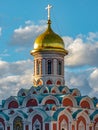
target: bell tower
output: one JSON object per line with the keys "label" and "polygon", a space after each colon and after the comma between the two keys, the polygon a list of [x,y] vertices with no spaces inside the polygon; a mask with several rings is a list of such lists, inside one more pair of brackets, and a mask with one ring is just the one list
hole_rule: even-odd
{"label": "bell tower", "polygon": [[65,84],[64,77],[64,56],[68,54],[68,52],[65,48],[63,39],[57,34],[54,32],[53,31],[51,27],[50,12],[50,10],[52,6],[48,5],[49,6],[45,8],[48,10],[48,19],[47,26],[48,24],[46,31],[38,36],[35,40],[34,44],[34,48],[31,52],[31,56],[32,54],[34,57],[34,67],[33,82],[35,86],[48,85],[54,85],[58,86],[63,85]]}

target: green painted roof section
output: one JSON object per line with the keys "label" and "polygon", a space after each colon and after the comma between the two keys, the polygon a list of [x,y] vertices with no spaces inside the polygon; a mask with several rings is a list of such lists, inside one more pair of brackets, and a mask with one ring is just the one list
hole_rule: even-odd
{"label": "green painted roof section", "polygon": [[83,110],[79,110],[75,111],[72,115],[73,118],[75,119],[78,113],[79,113]]}
{"label": "green painted roof section", "polygon": [[95,107],[96,107],[96,106],[98,103],[98,99],[95,97],[94,97],[91,99]]}
{"label": "green painted roof section", "polygon": [[3,112],[1,110],[0,115],[2,116],[8,121],[9,120],[9,116]]}
{"label": "green painted roof section", "polygon": [[59,86],[58,88],[60,92],[67,86]]}
{"label": "green painted roof section", "polygon": [[90,115],[90,119],[93,120],[94,116],[98,114],[98,110],[96,110]]}
{"label": "green painted roof section", "polygon": [[26,113],[25,114],[22,110],[18,110],[18,112],[22,114],[24,118],[27,118],[28,117]]}
{"label": "green painted roof section", "polygon": [[64,110],[66,108],[60,108],[58,109],[57,109],[55,113],[53,114],[53,118],[56,122],[58,117],[58,116],[60,112]]}
{"label": "green painted roof section", "polygon": [[4,107],[4,105],[6,101],[7,100],[2,100],[2,107]]}

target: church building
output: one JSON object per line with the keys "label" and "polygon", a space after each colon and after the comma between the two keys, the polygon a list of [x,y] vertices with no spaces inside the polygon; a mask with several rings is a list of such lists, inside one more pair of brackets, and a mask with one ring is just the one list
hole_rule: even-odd
{"label": "church building", "polygon": [[48,10],[48,15],[47,28],[45,32],[41,34],[35,39],[34,44],[34,49],[30,52],[31,54],[34,58],[33,65],[34,63],[33,82],[33,86],[29,89],[24,89],[22,88],[18,91],[16,96],[11,96],[5,100],[2,100],[2,104],[0,106],[0,130],[98,130],[98,102],[97,98],[92,98],[86,95],[81,95],[81,93],[78,89],[78,88],[71,89],[67,86],[65,85],[64,70],[64,56],[66,59],[66,55],[68,55],[68,50],[65,49],[64,42],[62,38],[52,30],[51,26],[50,11],[51,6],[49,4],[47,8]]}

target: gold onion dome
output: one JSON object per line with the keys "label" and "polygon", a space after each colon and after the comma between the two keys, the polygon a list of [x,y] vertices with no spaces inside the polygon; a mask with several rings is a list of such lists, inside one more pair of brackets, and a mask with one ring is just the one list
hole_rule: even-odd
{"label": "gold onion dome", "polygon": [[51,20],[48,20],[48,27],[45,32],[40,35],[35,39],[34,46],[34,50],[31,51],[31,55],[32,54],[36,52],[52,51],[56,51],[64,53],[66,55],[69,53],[67,52],[69,51],[65,50],[64,41],[63,40],[58,34],[54,33],[52,29],[51,28],[50,23],[51,25]]}

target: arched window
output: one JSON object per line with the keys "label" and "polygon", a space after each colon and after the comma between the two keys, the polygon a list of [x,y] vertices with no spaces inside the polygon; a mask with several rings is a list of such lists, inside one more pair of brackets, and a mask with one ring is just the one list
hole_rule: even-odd
{"label": "arched window", "polygon": [[79,127],[78,130],[85,130],[85,126],[83,122],[82,121],[79,123]]}
{"label": "arched window", "polygon": [[52,64],[51,60],[48,60],[48,74],[51,74],[52,72]]}
{"label": "arched window", "polygon": [[0,121],[0,130],[4,130],[4,127],[2,123]]}
{"label": "arched window", "polygon": [[67,124],[65,120],[63,118],[63,121],[61,123],[61,130],[67,130]]}
{"label": "arched window", "polygon": [[41,130],[41,125],[38,119],[34,122],[33,129],[34,130]]}
{"label": "arched window", "polygon": [[23,125],[22,118],[18,116],[14,119],[13,124],[13,130],[23,130]]}
{"label": "arched window", "polygon": [[62,62],[60,61],[58,61],[58,75],[62,75]]}

